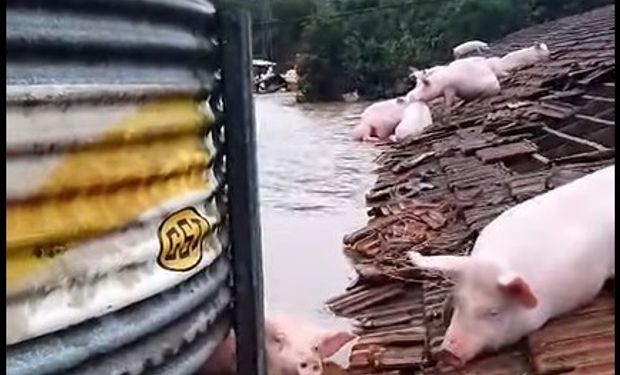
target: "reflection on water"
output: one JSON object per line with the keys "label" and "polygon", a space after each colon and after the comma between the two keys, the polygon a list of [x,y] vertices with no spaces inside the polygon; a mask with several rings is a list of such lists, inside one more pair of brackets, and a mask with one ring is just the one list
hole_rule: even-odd
{"label": "reflection on water", "polygon": [[372,146],[350,141],[350,129],[355,123],[356,119],[344,120],[361,111],[361,105],[337,103],[295,106],[293,96],[286,94],[255,97],[256,117],[259,129],[258,134],[259,166],[261,193],[261,201],[263,212],[274,210],[287,212],[306,211],[313,213],[350,213],[352,208],[357,208],[360,213],[364,206],[362,197],[370,182],[373,156],[376,152]]}
{"label": "reflection on water", "polygon": [[366,223],[364,195],[374,181],[372,170],[375,166],[373,160],[378,152],[373,146],[351,141],[349,133],[364,105],[340,103],[297,105],[290,93],[255,96],[256,117],[258,129],[258,155],[266,303],[267,309],[295,313],[329,328],[344,327],[345,323],[328,314],[323,307],[325,300],[342,292],[350,282],[353,272],[341,250],[342,236]]}

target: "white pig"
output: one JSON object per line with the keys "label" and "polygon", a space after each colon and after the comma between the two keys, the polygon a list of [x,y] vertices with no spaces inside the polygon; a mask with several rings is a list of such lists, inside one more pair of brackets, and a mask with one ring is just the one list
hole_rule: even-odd
{"label": "white pig", "polygon": [[416,101],[407,106],[404,112],[403,118],[396,127],[395,132],[395,140],[401,140],[409,136],[418,135],[422,133],[428,126],[432,125],[432,117],[430,109],[424,102]]}
{"label": "white pig", "polygon": [[[265,346],[268,375],[323,375],[323,361],[334,354],[344,345],[357,336],[344,331],[336,332],[326,331],[288,315],[282,314],[275,314],[265,320]],[[236,375],[235,335],[232,330],[229,335],[215,351],[199,372],[200,375]]]}
{"label": "white pig", "polygon": [[354,140],[363,141],[375,141],[381,139],[387,139],[393,132],[395,127],[401,120],[407,104],[404,98],[399,98],[387,100],[375,103],[366,108],[362,114],[360,122],[352,131],[352,136]]}
{"label": "white pig", "polygon": [[501,69],[504,71],[509,72],[526,65],[531,65],[540,61],[544,61],[550,59],[550,51],[545,43],[536,43],[535,45],[530,47],[511,52],[503,56],[500,60]]}
{"label": "white pig", "polygon": [[503,63],[500,57],[491,57],[486,59],[486,61],[489,66],[498,79],[500,77],[504,77],[508,76],[508,72],[506,71]]}
{"label": "white pig", "polygon": [[409,252],[410,261],[420,268],[442,271],[456,282],[453,296],[454,312],[441,347],[440,360],[458,367],[485,350],[494,350],[517,341],[540,327],[551,318],[570,311],[591,301],[601,289],[605,281],[614,275],[614,193],[615,166],[610,166],[526,201],[504,212],[481,231],[470,256],[423,256],[416,252]]}
{"label": "white pig", "polygon": [[483,51],[490,49],[487,43],[477,40],[473,40],[471,41],[465,42],[453,48],[454,57],[457,59],[465,55],[475,51],[480,54]]}
{"label": "white pig", "polygon": [[443,96],[447,113],[449,114],[452,105],[456,97],[466,100],[471,100],[495,95],[499,93],[501,88],[498,79],[484,57],[471,57],[453,61],[446,67],[435,71],[432,75],[424,76],[417,82],[416,87],[407,94],[406,99],[408,102],[419,101],[423,101],[427,103],[438,97]]}
{"label": "white pig", "polygon": [[435,72],[446,67],[445,65],[438,65],[430,68],[420,70],[416,68],[412,67],[408,68],[410,69],[410,73],[409,78],[416,78],[416,80],[420,80],[423,77],[427,77],[431,75]]}

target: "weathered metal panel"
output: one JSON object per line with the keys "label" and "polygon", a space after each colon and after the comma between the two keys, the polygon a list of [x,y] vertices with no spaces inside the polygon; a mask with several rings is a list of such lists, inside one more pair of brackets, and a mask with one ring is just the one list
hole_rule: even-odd
{"label": "weathered metal panel", "polygon": [[[53,1],[7,1],[7,374],[190,374],[196,371],[232,326],[232,267],[228,260],[230,229],[227,209],[231,199],[224,162],[226,151],[220,102],[232,100],[222,95],[219,24],[213,5],[203,0],[80,1],[76,0]],[[258,324],[244,321],[245,327]]]}
{"label": "weathered metal panel", "polygon": [[[205,300],[217,300],[219,304],[228,300],[230,294],[227,289],[221,289],[220,285],[228,278],[230,267],[226,258],[221,258],[204,272],[199,274],[169,290],[145,300],[119,312],[110,318],[89,321],[55,335],[44,336],[7,348],[7,372],[14,374],[41,374],[62,373],[97,353],[101,353],[129,344],[134,340],[160,330],[167,325],[201,307]],[[204,323],[196,329],[202,330],[206,328]],[[213,297],[219,292],[220,296]],[[89,345],[83,344],[90,341]]]}

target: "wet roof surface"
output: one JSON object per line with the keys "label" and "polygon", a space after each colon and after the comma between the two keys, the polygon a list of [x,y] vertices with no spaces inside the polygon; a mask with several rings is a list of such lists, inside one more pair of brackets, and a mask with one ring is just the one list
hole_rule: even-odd
{"label": "wet roof surface", "polygon": [[[613,5],[513,33],[492,47],[491,52],[496,55],[544,41],[553,55],[549,62],[520,70],[501,82],[503,91],[497,96],[464,104],[453,110],[451,125],[441,124],[441,106],[432,106],[436,125],[422,136],[396,144],[383,144],[384,150],[377,160],[377,182],[367,196],[369,225],[344,237],[345,251],[353,260],[360,279],[345,293],[328,301],[328,307],[338,315],[355,319],[361,337],[351,353],[351,374],[445,374],[451,371],[435,367],[432,356],[442,339],[446,327],[443,308],[449,284],[438,275],[423,273],[409,266],[404,253],[412,247],[425,254],[465,254],[469,252],[478,231],[506,209],[529,198],[613,163],[615,152],[615,88],[614,29],[615,9]],[[460,374],[514,375],[529,374],[614,374],[614,298],[608,287],[587,307],[553,320],[527,339],[498,353],[483,356],[469,364]]]}

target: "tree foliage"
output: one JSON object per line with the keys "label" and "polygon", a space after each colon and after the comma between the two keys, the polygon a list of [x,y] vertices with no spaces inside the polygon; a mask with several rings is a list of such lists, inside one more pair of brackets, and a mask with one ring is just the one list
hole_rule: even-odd
{"label": "tree foliage", "polygon": [[[409,66],[424,67],[444,63],[451,59],[452,48],[465,41],[476,39],[492,42],[511,32],[534,24],[585,11],[613,2],[613,0],[270,0],[272,21],[266,34],[267,21],[261,1],[246,1],[254,19],[254,49],[267,58],[272,58],[288,67],[293,64],[295,53],[301,53],[297,62],[301,90],[309,100],[330,100],[349,90],[357,89],[361,95],[371,98],[398,94],[405,89],[403,78],[407,76]],[[271,35],[272,56],[265,56],[265,35]]]}

